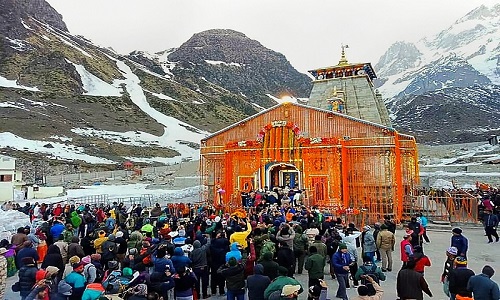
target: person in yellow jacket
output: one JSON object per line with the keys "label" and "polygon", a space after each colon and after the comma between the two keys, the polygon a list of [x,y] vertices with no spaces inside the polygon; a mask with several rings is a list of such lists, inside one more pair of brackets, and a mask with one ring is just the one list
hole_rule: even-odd
{"label": "person in yellow jacket", "polygon": [[98,232],[99,237],[98,238],[94,240],[94,248],[95,248],[97,253],[102,254],[102,246],[107,240],[108,239],[105,234],[106,234],[105,231],[102,230]]}
{"label": "person in yellow jacket", "polygon": [[230,242],[231,244],[235,242],[236,242],[245,250],[248,246],[247,240],[246,240],[250,233],[251,233],[252,229],[250,222],[246,221],[246,229],[244,232],[240,224],[235,226],[235,231],[230,237]]}

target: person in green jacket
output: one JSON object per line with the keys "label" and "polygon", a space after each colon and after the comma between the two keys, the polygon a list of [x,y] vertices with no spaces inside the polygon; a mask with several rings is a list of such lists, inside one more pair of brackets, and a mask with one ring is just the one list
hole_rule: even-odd
{"label": "person in green jacket", "polygon": [[69,244],[70,242],[71,244],[72,239],[75,235],[74,233],[73,226],[71,223],[67,223],[65,228],[62,233],[63,241]]}
{"label": "person in green jacket", "polygon": [[82,219],[75,210],[71,213],[71,217],[70,219],[71,223],[73,226],[74,230],[74,234],[78,236],[78,232],[79,226],[80,226],[82,222]]}
{"label": "person in green jacket", "polygon": [[325,257],[319,254],[315,246],[311,246],[309,249],[309,255],[305,262],[305,269],[308,270],[308,286],[320,285],[320,279],[324,279],[324,270],[326,262]]}
{"label": "person in green jacket", "polygon": [[283,286],[288,285],[300,285],[301,289],[299,290],[299,294],[303,292],[303,289],[300,283],[295,279],[287,276],[288,272],[288,269],[284,267],[280,266],[278,269],[279,276],[274,279],[266,289],[264,292],[264,297],[265,299],[269,299],[269,297],[273,292],[282,290]]}
{"label": "person in green jacket", "polygon": [[296,260],[295,262],[297,271],[298,274],[302,274],[303,269],[306,255],[306,252],[308,248],[308,239],[307,235],[303,233],[303,229],[300,225],[296,225],[295,227],[294,225],[295,235],[293,243],[294,247],[293,246],[294,253]]}

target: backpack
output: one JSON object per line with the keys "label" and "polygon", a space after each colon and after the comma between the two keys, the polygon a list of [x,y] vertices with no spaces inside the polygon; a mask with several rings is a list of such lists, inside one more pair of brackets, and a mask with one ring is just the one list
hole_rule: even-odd
{"label": "backpack", "polygon": [[111,245],[109,245],[107,249],[103,249],[102,258],[106,260],[111,260],[115,258],[115,254],[118,252],[118,248],[117,244],[113,242]]}
{"label": "backpack", "polygon": [[104,276],[104,270],[100,269],[102,268],[97,268],[95,265],[91,264],[87,264],[84,269],[84,274],[87,281],[90,276],[89,273],[89,269],[93,267],[96,271],[96,277],[94,281],[94,283],[101,283]]}
{"label": "backpack", "polygon": [[265,241],[261,249],[260,253],[260,257],[263,257],[265,252],[271,252],[273,255],[273,257],[276,251],[275,244],[275,243],[269,240]]}
{"label": "backpack", "polygon": [[[147,255],[142,259],[142,263],[146,266],[152,266],[152,260],[151,255]],[[141,248],[140,253],[141,257],[144,254],[146,254],[148,250],[147,248]]]}
{"label": "backpack", "polygon": [[115,270],[116,271],[112,271],[102,283],[103,288],[104,287],[106,294],[116,294],[124,291],[129,282],[128,280],[123,280],[125,279],[121,277],[122,275],[121,271]]}
{"label": "backpack", "polygon": [[[375,265],[371,266],[371,268],[367,268],[369,267],[363,265],[363,266],[360,267],[363,272],[363,275],[370,276],[378,285],[379,283],[379,279],[376,273],[377,266]],[[372,283],[365,278],[361,278],[361,284],[365,285],[368,289],[368,296],[372,296],[376,294],[376,291]]]}

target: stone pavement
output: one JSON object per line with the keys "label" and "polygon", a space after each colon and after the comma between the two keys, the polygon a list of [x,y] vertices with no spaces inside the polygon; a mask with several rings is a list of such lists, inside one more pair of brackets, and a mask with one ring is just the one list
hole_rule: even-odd
{"label": "stone pavement", "polygon": [[[476,274],[480,273],[483,266],[487,264],[493,267],[496,272],[492,279],[500,284],[500,243],[487,244],[487,239],[484,235],[484,231],[478,227],[474,229],[464,229],[464,234],[469,240],[469,245],[468,260],[469,266]],[[440,277],[442,273],[445,259],[445,251],[450,245],[451,232],[431,231],[427,233],[432,243],[424,245],[424,252],[431,260],[432,266],[427,268],[425,277],[434,296],[432,299],[439,300],[446,300],[440,281]],[[396,231],[397,239],[396,251],[393,253],[394,261],[393,272],[386,272],[387,280],[381,283],[384,293],[383,299],[397,299],[396,288],[395,290],[397,272],[401,265],[399,258],[399,243],[401,240],[402,230]],[[335,295],[338,285],[336,280],[332,280],[328,272],[328,266],[325,269],[325,278],[329,288],[328,293],[329,299],[336,299]],[[11,292],[11,287],[17,280],[17,275],[7,279],[6,300],[15,300],[20,299],[19,294]],[[296,279],[300,281],[306,291],[307,287],[307,273],[305,274],[297,275]],[[351,288],[348,292],[349,299],[357,295],[355,288]],[[215,296],[210,298],[213,300],[222,300],[226,297]],[[306,299],[308,295],[304,292],[299,297],[299,299]],[[430,299],[425,293],[424,298]]]}

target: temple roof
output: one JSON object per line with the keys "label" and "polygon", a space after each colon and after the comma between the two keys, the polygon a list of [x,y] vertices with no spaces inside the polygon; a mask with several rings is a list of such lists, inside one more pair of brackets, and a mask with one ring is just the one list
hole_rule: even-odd
{"label": "temple roof", "polygon": [[342,45],[341,57],[337,65],[321,68],[310,70],[308,72],[315,77],[316,81],[317,80],[329,79],[336,78],[367,75],[371,80],[375,79],[377,77],[371,63],[349,63],[346,57],[345,52],[345,48],[349,47]]}

